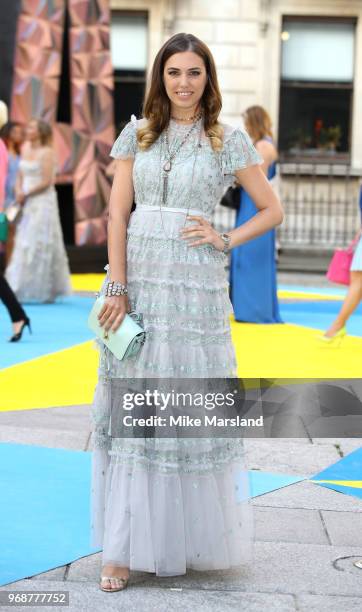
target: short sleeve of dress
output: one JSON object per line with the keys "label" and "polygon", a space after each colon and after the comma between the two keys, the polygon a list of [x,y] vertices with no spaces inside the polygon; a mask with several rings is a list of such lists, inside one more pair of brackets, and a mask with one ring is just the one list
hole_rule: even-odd
{"label": "short sleeve of dress", "polygon": [[228,135],[228,131],[225,132],[224,145],[221,155],[221,161],[224,175],[234,174],[236,170],[243,169],[253,165],[263,164],[263,159],[254,146],[247,132],[239,128],[235,128]]}
{"label": "short sleeve of dress", "polygon": [[125,126],[115,141],[110,152],[110,156],[116,159],[125,159],[134,158],[137,150],[137,122],[136,117],[132,115],[131,119]]}

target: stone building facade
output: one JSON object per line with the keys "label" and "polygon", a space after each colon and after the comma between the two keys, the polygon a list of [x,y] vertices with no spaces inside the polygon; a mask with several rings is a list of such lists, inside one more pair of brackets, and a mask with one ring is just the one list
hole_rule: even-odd
{"label": "stone building facade", "polygon": [[355,19],[353,96],[352,103],[350,164],[353,168],[362,168],[362,4],[359,0],[111,0],[111,11],[145,11],[148,15],[147,71],[149,71],[154,57],[164,40],[176,32],[191,32],[206,42],[213,53],[216,61],[223,98],[222,119],[233,124],[239,124],[241,111],[251,104],[261,104],[269,110],[276,133],[278,133],[281,72],[281,37],[283,16],[293,17]]}
{"label": "stone building facade", "polygon": [[[285,222],[279,232],[280,241],[284,247],[330,251],[336,246],[343,246],[350,240],[360,222],[359,197],[362,172],[362,2],[358,0],[111,0],[112,21],[121,15],[143,13],[147,19],[147,35],[145,69],[146,79],[158,49],[167,38],[177,32],[193,33],[207,43],[215,58],[223,100],[221,119],[234,125],[242,125],[241,112],[251,104],[260,104],[268,110],[272,120],[275,137],[279,145],[294,139],[286,153],[281,146],[282,197],[286,210]],[[290,59],[298,73],[298,64],[310,64],[308,69],[320,74],[309,82],[296,79],[283,80],[283,44],[289,37],[288,29],[307,40],[304,50],[311,44],[308,53]],[[295,126],[307,113],[314,113],[312,135]],[[337,150],[329,129],[342,122],[342,143]],[[224,220],[219,227],[228,228],[234,221],[224,211]],[[319,114],[326,117],[326,130],[322,125],[323,121],[316,118]],[[315,61],[312,54],[313,44],[316,48]],[[323,75],[324,67],[331,77]],[[294,112],[289,100],[294,100]],[[330,33],[326,38],[324,30]]]}

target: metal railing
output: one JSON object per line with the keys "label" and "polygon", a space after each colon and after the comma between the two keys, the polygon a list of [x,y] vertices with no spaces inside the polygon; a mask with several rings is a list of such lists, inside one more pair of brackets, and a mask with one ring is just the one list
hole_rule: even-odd
{"label": "metal railing", "polygon": [[[284,207],[285,215],[282,225],[276,229],[281,247],[292,248],[329,250],[339,246],[343,247],[352,239],[361,223],[360,196],[362,169],[356,171],[346,164],[327,163],[281,162],[279,166],[279,178],[277,190]],[[217,205],[214,215],[214,224],[218,231],[227,231],[235,226],[235,212],[224,207]]]}

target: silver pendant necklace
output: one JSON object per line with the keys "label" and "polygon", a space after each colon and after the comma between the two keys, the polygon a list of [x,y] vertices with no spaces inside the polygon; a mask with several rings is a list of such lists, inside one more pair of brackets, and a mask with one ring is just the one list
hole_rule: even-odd
{"label": "silver pendant necklace", "polygon": [[[163,176],[162,205],[165,206],[167,201],[168,191],[168,177],[172,167],[172,162],[174,158],[195,128],[196,128],[198,120],[201,119],[202,115],[200,115],[199,118],[193,125],[181,142],[171,154],[170,151],[168,137],[168,130],[165,131],[164,142],[165,141],[168,158],[162,165],[163,171]],[[198,152],[201,146],[201,138],[203,126],[201,121],[198,140],[194,157],[191,180],[190,195],[188,199],[189,204],[187,209],[183,226],[184,228],[191,206],[193,189],[193,182],[195,165]],[[171,238],[166,233],[163,221],[161,202],[161,200],[159,205],[161,220],[163,231],[166,237]],[[162,145],[161,148],[160,146],[162,156]]]}
{"label": "silver pendant necklace", "polygon": [[163,166],[163,170],[168,174],[171,170],[173,160],[181,148],[185,143],[195,128],[196,128],[197,122],[202,117],[201,113],[200,113],[188,132],[186,134],[182,140],[172,153],[170,150],[168,135],[168,127],[166,128],[165,133],[165,138],[168,158],[165,162]]}

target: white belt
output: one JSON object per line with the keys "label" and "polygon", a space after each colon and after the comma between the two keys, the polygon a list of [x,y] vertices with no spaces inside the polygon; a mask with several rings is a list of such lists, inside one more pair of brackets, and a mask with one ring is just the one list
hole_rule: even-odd
{"label": "white belt", "polygon": [[[206,218],[211,216],[198,209],[190,209],[175,207],[166,207],[161,205],[161,213],[165,212],[184,213],[191,215],[202,216]],[[160,211],[160,207],[153,205],[146,205],[136,204],[136,208],[134,212],[141,211]]]}

